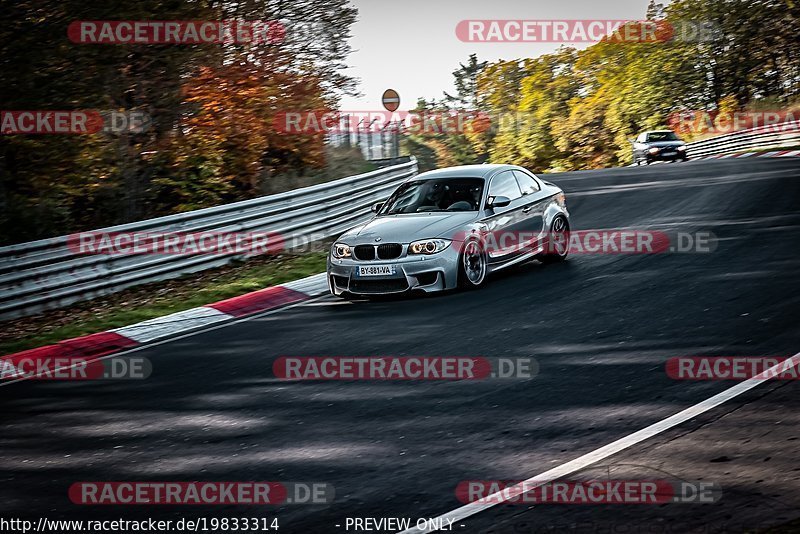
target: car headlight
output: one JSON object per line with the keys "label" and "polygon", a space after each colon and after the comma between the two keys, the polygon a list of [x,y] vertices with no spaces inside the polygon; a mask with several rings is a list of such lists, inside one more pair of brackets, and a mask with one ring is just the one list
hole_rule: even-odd
{"label": "car headlight", "polygon": [[331,252],[332,256],[336,258],[347,258],[351,257],[351,248],[349,245],[342,243],[335,243],[332,247]]}
{"label": "car headlight", "polygon": [[434,254],[442,251],[450,245],[450,241],[443,239],[427,239],[413,242],[409,245],[408,252],[410,254]]}
{"label": "car headlight", "polygon": [[659,153],[660,149],[655,147],[651,148],[649,150],[650,155],[651,154],[655,154]]}
{"label": "car headlight", "polygon": [[684,151],[688,148],[684,145],[680,146],[678,146],[677,149],[679,151]]}

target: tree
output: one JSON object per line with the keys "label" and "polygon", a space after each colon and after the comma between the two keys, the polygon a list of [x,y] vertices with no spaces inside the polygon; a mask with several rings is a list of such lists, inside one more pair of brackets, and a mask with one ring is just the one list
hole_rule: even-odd
{"label": "tree", "polygon": [[734,110],[756,107],[790,105],[800,92],[800,50],[796,45],[800,10],[776,0],[677,0],[666,7],[651,0],[646,13],[648,19],[662,21],[656,35],[668,35],[667,28],[675,29],[671,40],[638,43],[620,42],[612,36],[581,51],[564,49],[532,59],[498,61],[484,65],[476,79],[476,103],[492,117],[492,127],[466,135],[479,161],[487,152],[491,161],[522,164],[536,170],[593,168],[631,163],[630,139],[642,130],[668,127],[671,113],[688,110]]}
{"label": "tree", "polygon": [[467,64],[460,63],[459,69],[453,71],[454,81],[457,91],[456,96],[451,96],[445,92],[445,102],[454,108],[470,110],[474,110],[477,103],[477,78],[489,62],[478,62],[476,54],[470,54]]}
{"label": "tree", "polygon": [[[209,0],[157,0],[90,2],[75,0],[0,0],[0,54],[4,75],[0,96],[5,110],[69,110],[82,109],[144,111],[152,118],[147,131],[77,136],[0,136],[0,243],[18,242],[258,196],[272,176],[287,169],[298,176],[324,164],[323,136],[287,136],[271,130],[272,118],[279,111],[333,108],[341,95],[355,92],[355,80],[343,71],[349,50],[350,29],[358,13],[346,0],[256,0],[232,3]],[[285,39],[267,43],[156,45],[82,45],[69,42],[66,28],[76,20],[224,20],[279,20],[286,29]]]}

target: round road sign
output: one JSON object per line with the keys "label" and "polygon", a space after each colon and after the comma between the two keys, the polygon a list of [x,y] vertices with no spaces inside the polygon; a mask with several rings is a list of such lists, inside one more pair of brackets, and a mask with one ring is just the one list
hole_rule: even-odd
{"label": "round road sign", "polygon": [[387,89],[382,96],[382,104],[388,111],[393,112],[399,108],[400,100],[399,94],[395,90],[391,89]]}

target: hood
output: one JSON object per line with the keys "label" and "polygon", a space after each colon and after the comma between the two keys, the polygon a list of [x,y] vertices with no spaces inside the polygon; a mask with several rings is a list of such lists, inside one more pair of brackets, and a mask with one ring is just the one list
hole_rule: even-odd
{"label": "hood", "polygon": [[476,219],[478,212],[472,212],[403,214],[377,217],[365,224],[351,229],[338,238],[352,245],[371,243],[376,243],[375,238],[381,237],[380,242],[387,243],[393,242],[402,243],[408,243],[415,240],[440,237],[449,238],[448,233]]}
{"label": "hood", "polygon": [[681,146],[687,144],[683,141],[658,141],[656,142],[649,142],[646,144],[652,147],[662,148],[667,147],[674,147]]}

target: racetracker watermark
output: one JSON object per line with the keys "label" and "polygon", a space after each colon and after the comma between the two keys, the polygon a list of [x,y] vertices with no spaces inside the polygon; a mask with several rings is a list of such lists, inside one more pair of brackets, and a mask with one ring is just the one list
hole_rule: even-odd
{"label": "racetracker watermark", "polygon": [[71,42],[78,44],[166,44],[184,45],[205,44],[276,44],[284,41],[286,30],[282,22],[266,20],[176,21],[152,21],[148,20],[134,21],[110,21],[74,21],[68,26],[67,33]]}
{"label": "racetracker watermark", "polygon": [[781,110],[765,111],[747,111],[726,112],[697,110],[699,111],[685,111],[672,113],[667,117],[667,122],[671,129],[680,134],[723,134],[743,130],[757,128],[765,132],[769,131],[778,132],[800,130],[800,111]]}
{"label": "racetracker watermark", "polygon": [[447,110],[435,111],[336,110],[291,110],[278,112],[273,119],[273,128],[277,133],[295,135],[309,135],[399,131],[411,135],[432,135],[446,133],[486,132],[496,122],[486,113],[479,111]]}
{"label": "racetracker watermark", "polygon": [[534,480],[528,481],[473,480],[459,482],[455,491],[457,499],[463,503],[497,504],[504,503],[527,505],[534,504],[583,504],[594,505],[619,504],[711,503],[721,499],[721,489],[716,483],[701,481],[693,482],[660,479],[656,480],[606,480],[538,482]]}
{"label": "racetracker watermark", "polygon": [[536,113],[524,111],[493,112],[478,110],[445,109],[445,110],[390,111],[382,110],[286,110],[276,113],[272,121],[273,130],[283,135],[296,135],[311,136],[323,134],[352,134],[400,132],[407,135],[430,136],[445,134],[495,134],[502,131],[508,133],[526,133],[541,124],[541,119]]}
{"label": "racetracker watermark", "polygon": [[26,134],[53,134],[82,135],[102,133],[117,135],[128,133],[141,133],[149,129],[152,122],[151,118],[147,113],[138,111],[78,110],[67,111],[33,110],[16,111],[12,110],[2,110],[0,114],[0,133],[5,135]]}
{"label": "racetracker watermark", "polygon": [[497,378],[504,379],[520,378],[529,379],[537,376],[539,368],[538,363],[534,358],[439,357],[393,357],[385,356],[363,357],[280,357],[273,363],[273,373],[277,378],[288,380],[480,380]]}
{"label": "racetracker watermark", "polygon": [[0,359],[0,380],[18,380],[22,379],[39,380],[92,380],[119,379],[138,380],[148,378],[152,372],[152,365],[149,359],[137,356],[133,357],[116,357],[99,360],[95,358],[56,356],[23,357],[17,357]]}
{"label": "racetracker watermark", "polygon": [[272,505],[295,504],[327,504],[333,502],[335,495],[335,489],[331,484],[323,482],[279,482],[251,481],[199,482],[116,481],[112,482],[77,482],[71,485],[68,491],[69,498],[72,503],[82,505]]}
{"label": "racetracker watermark", "polygon": [[568,43],[591,42],[632,43],[662,43],[674,41],[689,42],[704,42],[714,40],[719,33],[716,25],[710,22],[700,21],[690,21],[644,20],[638,21],[594,19],[568,20],[487,20],[462,20],[456,25],[455,32],[458,39],[464,42],[507,43]]}
{"label": "racetracker watermark", "polygon": [[535,232],[494,230],[482,233],[476,232],[466,232],[457,234],[453,240],[462,242],[472,239],[480,240],[486,252],[492,257],[515,253],[533,253],[562,254],[566,247],[568,254],[597,254],[602,255],[637,254],[686,253],[710,253],[717,249],[717,237],[711,232],[671,232],[652,230],[612,229],[600,230],[576,230],[565,232]]}
{"label": "racetracker watermark", "polygon": [[800,373],[795,361],[790,357],[753,357],[723,356],[709,357],[696,356],[692,357],[678,357],[670,358],[666,364],[666,372],[669,377],[676,380],[691,380],[695,381],[718,380],[746,380],[752,378],[758,380],[798,380]]}
{"label": "racetracker watermark", "polygon": [[186,232],[110,232],[94,231],[68,235],[67,241],[68,249],[75,254],[88,255],[108,255],[112,256],[147,254],[184,255],[224,255],[237,254],[253,256],[284,251],[284,239],[280,234],[273,232],[232,232],[210,231],[190,233]]}

